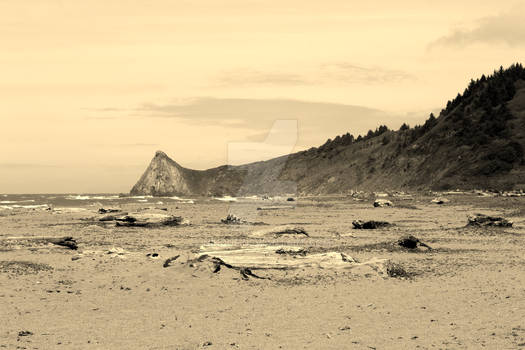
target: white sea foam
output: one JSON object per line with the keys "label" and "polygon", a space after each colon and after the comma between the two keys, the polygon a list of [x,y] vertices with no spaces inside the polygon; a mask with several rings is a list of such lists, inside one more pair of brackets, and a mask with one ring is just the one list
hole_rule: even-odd
{"label": "white sea foam", "polygon": [[221,201],[230,202],[236,202],[238,199],[235,197],[228,196],[224,196],[222,197],[214,197],[213,199]]}
{"label": "white sea foam", "polygon": [[82,195],[78,195],[74,196],[72,195],[68,195],[70,196],[66,196],[65,199],[72,200],[108,200],[119,199],[121,198],[117,195],[109,196],[96,196]]}
{"label": "white sea foam", "polygon": [[21,200],[19,201],[0,201],[0,204],[9,204],[20,203],[35,202],[35,200]]}
{"label": "white sea foam", "polygon": [[10,210],[17,208],[30,209],[44,208],[48,208],[49,207],[48,204],[36,205],[17,205],[16,204],[7,206],[6,205],[0,206],[0,208]]}
{"label": "white sea foam", "polygon": [[175,196],[171,196],[173,197],[165,197],[182,203],[193,204],[195,203],[193,199],[186,199]]}

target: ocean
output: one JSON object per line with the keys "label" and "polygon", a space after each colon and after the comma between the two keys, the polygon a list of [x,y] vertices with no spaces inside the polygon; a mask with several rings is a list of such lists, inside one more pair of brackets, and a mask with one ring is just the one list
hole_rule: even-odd
{"label": "ocean", "polygon": [[175,196],[171,197],[135,196],[128,196],[116,194],[0,194],[0,210],[29,209],[66,208],[93,206],[109,207],[132,203],[155,204],[186,203],[194,203],[193,199],[180,198]]}

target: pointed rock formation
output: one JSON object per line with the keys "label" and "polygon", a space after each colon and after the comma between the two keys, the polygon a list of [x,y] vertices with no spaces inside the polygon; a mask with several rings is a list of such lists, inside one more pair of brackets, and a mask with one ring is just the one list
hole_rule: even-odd
{"label": "pointed rock formation", "polygon": [[187,195],[210,195],[214,196],[231,195],[236,195],[242,183],[242,170],[235,167],[224,166],[203,171],[188,169],[183,167],[169,157],[163,151],[157,151],[145,172],[129,193],[133,195],[174,196]]}
{"label": "pointed rock formation", "polygon": [[133,195],[186,195],[191,194],[189,182],[185,175],[185,169],[166,155],[163,151],[157,151],[154,157],[146,170],[136,185],[132,188],[131,193]]}

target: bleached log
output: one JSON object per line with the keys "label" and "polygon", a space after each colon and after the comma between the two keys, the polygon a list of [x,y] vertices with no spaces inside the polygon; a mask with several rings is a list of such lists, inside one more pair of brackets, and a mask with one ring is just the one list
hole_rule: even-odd
{"label": "bleached log", "polygon": [[256,237],[274,236],[291,235],[303,235],[309,237],[308,233],[306,232],[304,228],[296,226],[288,225],[282,225],[284,226],[279,226],[271,228],[259,230],[252,232],[249,236]]}

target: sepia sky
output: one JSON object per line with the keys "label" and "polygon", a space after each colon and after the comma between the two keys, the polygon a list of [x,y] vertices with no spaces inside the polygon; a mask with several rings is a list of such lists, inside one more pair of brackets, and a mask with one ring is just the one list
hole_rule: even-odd
{"label": "sepia sky", "polygon": [[[517,1],[469,0],[418,1],[287,0],[175,0],[136,1],[132,0],[0,0],[0,193],[127,192],[138,179],[157,149],[163,150],[184,167],[203,169],[227,163],[229,143],[262,142],[276,119],[298,120],[297,151],[322,144],[327,138],[348,132],[358,135],[383,123],[395,129],[405,121],[412,125],[424,121],[431,111],[438,111],[473,79],[514,62],[525,62],[525,3]],[[253,161],[266,157],[254,151]]]}

